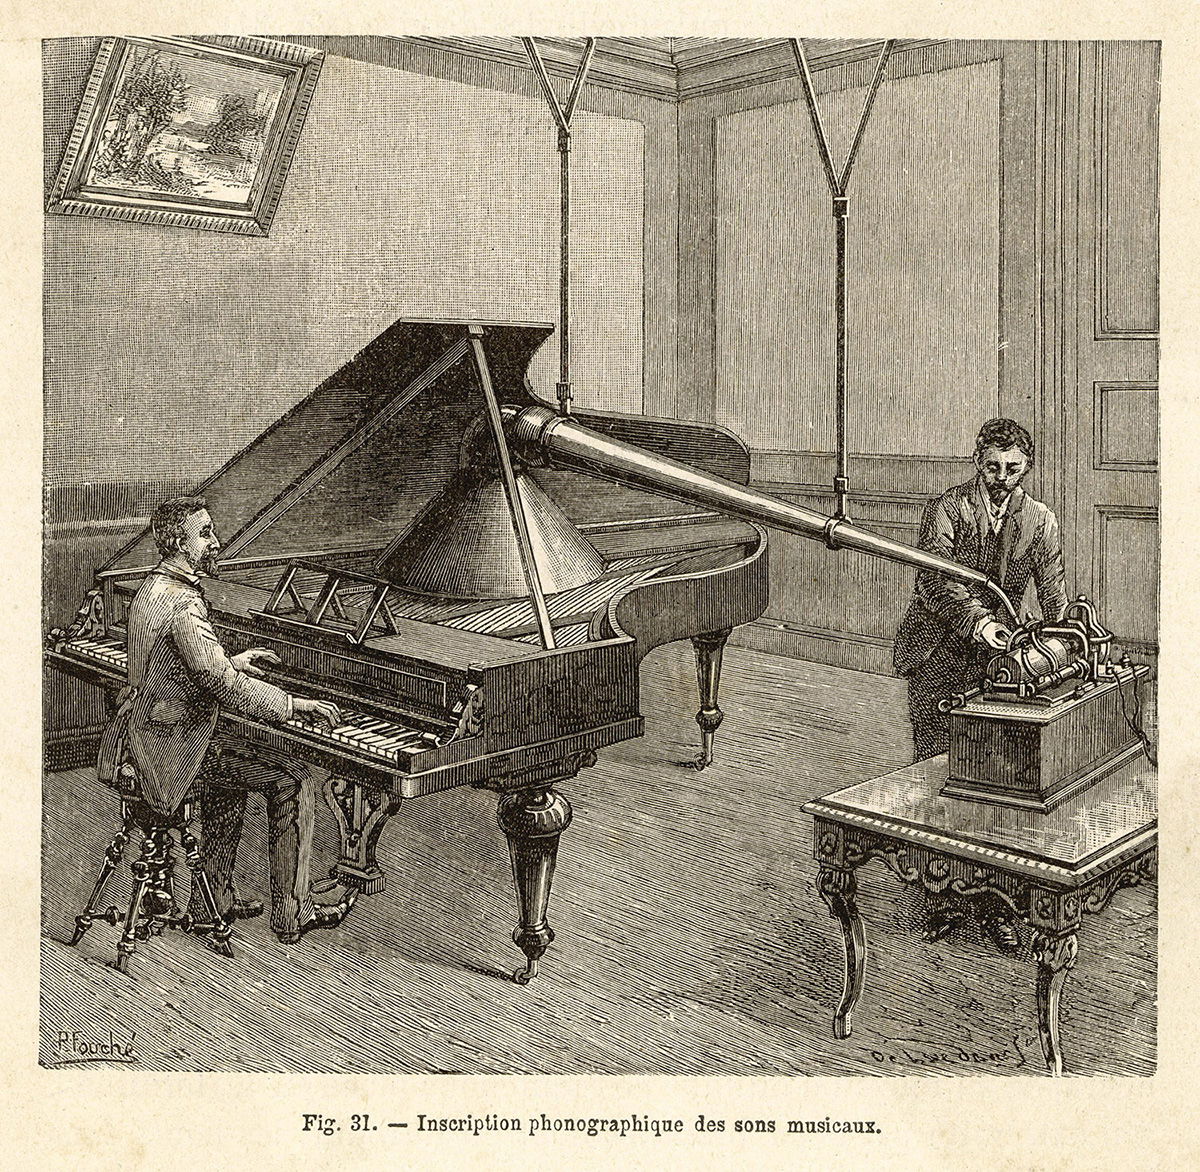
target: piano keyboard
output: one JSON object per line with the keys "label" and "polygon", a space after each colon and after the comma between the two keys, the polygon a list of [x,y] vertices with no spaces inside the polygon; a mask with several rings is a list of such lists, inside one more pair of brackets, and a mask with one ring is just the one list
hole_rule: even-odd
{"label": "piano keyboard", "polygon": [[[342,708],[343,723],[332,729],[322,722],[311,723],[295,718],[286,722],[281,728],[303,734],[310,744],[313,739],[328,747],[347,746],[372,759],[395,766],[399,752],[415,753],[438,747],[441,741],[437,733],[408,727],[364,713],[348,711]],[[77,638],[63,645],[63,652],[94,662],[122,675],[127,672],[127,652],[123,643],[114,639]]]}
{"label": "piano keyboard", "polygon": [[423,730],[413,729],[364,714],[343,711],[343,723],[330,730],[324,723],[311,723],[297,719],[288,720],[283,727],[296,730],[319,739],[349,746],[368,756],[395,764],[399,751],[418,752],[439,746],[438,734]]}
{"label": "piano keyboard", "polygon": [[64,645],[63,649],[86,659],[93,660],[122,673],[127,671],[127,652],[123,643],[114,639],[77,638]]}

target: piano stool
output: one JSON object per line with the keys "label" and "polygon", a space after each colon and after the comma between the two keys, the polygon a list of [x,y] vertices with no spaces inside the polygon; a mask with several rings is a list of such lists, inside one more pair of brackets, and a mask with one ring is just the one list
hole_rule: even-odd
{"label": "piano stool", "polygon": [[[112,967],[125,974],[137,943],[162,934],[166,927],[199,935],[218,955],[233,958],[230,923],[219,912],[198,839],[191,831],[192,801],[190,794],[171,814],[163,814],[141,798],[135,768],[127,762],[119,767],[121,823],[105,852],[100,871],[84,908],[76,917],[71,946],[77,945],[96,920],[123,926]],[[176,904],[175,880],[175,835],[211,919],[200,923]],[[141,834],[140,855],[130,865],[133,881],[130,898],[124,916],[115,905],[102,906],[106,891],[124,857],[129,841],[137,834]]]}

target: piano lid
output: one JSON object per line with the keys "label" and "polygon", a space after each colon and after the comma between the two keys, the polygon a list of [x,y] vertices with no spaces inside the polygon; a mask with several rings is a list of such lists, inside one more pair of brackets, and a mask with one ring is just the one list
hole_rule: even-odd
{"label": "piano lid", "polygon": [[[532,355],[555,329],[549,324],[403,320],[396,322],[196,490],[206,498],[224,546],[222,558],[255,557],[388,545],[459,466],[460,445],[469,422],[483,411],[483,396],[470,352],[468,326],[482,327],[482,341],[498,397],[503,403],[538,403],[524,380]],[[149,528],[110,560],[105,569],[141,568],[155,564],[159,557]]]}

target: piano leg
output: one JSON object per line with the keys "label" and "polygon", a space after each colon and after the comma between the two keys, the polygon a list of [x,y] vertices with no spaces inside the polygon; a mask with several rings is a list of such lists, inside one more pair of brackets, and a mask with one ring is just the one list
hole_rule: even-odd
{"label": "piano leg", "polygon": [[568,800],[547,782],[505,794],[499,801],[498,821],[508,840],[519,910],[519,923],[513,934],[513,942],[526,954],[526,968],[514,972],[513,980],[525,985],[538,973],[538,963],[555,936],[547,921],[547,910],[559,839],[571,821],[572,813]]}
{"label": "piano leg", "polygon": [[718,704],[718,692],[723,650],[731,632],[731,628],[693,636],[692,641],[696,655],[700,705],[695,719],[701,730],[702,742],[701,753],[695,764],[696,769],[703,769],[712,763],[715,734],[723,719],[723,713]]}

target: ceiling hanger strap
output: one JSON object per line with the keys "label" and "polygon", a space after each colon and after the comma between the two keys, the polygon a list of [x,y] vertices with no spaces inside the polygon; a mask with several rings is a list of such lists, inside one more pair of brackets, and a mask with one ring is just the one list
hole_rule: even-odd
{"label": "ceiling hanger strap", "polygon": [[521,38],[558,130],[558,148],[560,156],[560,283],[559,376],[556,392],[560,414],[569,415],[573,396],[570,374],[570,173],[570,124],[595,51],[596,38],[586,38],[583,56],[565,103],[559,103],[543,60],[533,37]]}
{"label": "ceiling hanger strap", "polygon": [[849,520],[849,482],[846,392],[846,363],[847,341],[846,314],[846,224],[849,210],[847,188],[853,165],[895,41],[890,39],[884,42],[841,173],[835,171],[829,137],[826,131],[807,58],[799,38],[790,38],[799,70],[804,95],[818,145],[819,155],[832,196],[832,211],[835,223],[836,273],[835,301],[836,339],[835,395],[836,401],[836,465],[833,487],[835,498],[835,517],[840,520]]}

